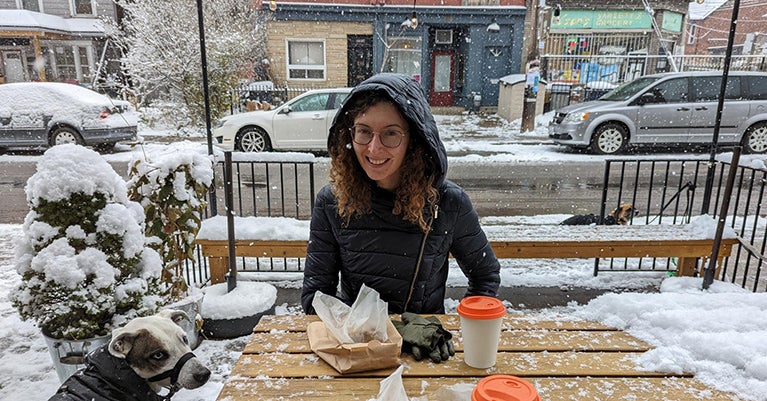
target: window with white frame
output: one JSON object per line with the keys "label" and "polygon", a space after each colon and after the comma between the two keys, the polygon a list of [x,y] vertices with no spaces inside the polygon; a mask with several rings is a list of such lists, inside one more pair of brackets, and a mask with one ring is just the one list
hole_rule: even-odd
{"label": "window with white frame", "polygon": [[43,4],[42,0],[16,0],[17,8],[37,12],[43,12]]}
{"label": "window with white frame", "polygon": [[46,75],[52,74],[54,78],[48,77],[63,82],[67,81],[74,82],[90,82],[91,76],[95,62],[92,44],[88,42],[70,42],[64,43],[46,42],[41,44],[43,48],[53,52],[50,62],[53,71],[46,70]]}
{"label": "window with white frame", "polygon": [[83,15],[92,16],[96,15],[93,0],[70,0],[70,4],[71,10],[73,16]]}
{"label": "window with white frame", "polygon": [[401,37],[397,38],[389,38],[389,44],[388,55],[384,71],[404,74],[413,76],[417,76],[421,75],[422,45],[420,37]]}
{"label": "window with white frame", "polygon": [[288,67],[288,79],[301,79],[324,80],[326,68],[325,61],[325,43],[322,41],[300,40],[287,40]]}

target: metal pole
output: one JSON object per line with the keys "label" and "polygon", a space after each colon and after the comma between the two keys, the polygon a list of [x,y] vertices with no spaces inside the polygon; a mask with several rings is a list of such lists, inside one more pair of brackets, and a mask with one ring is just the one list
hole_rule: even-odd
{"label": "metal pole", "polygon": [[[526,82],[523,100],[521,132],[535,131],[535,113],[537,89],[534,91],[532,86],[528,86],[529,80],[528,76],[530,75],[533,68],[533,61],[537,59],[538,33],[538,5],[535,0],[528,0],[530,13],[533,15],[531,23],[532,27],[529,41],[530,45],[528,49],[527,60],[525,71]],[[537,64],[535,68],[539,68]]]}
{"label": "metal pole", "polygon": [[710,200],[712,195],[715,170],[715,158],[718,146],[719,135],[723,108],[727,82],[730,68],[733,45],[736,29],[740,3],[740,0],[734,0],[729,33],[724,61],[723,72],[721,83],[714,129],[712,141],[710,145],[710,156],[706,181],[703,197],[702,214],[708,214],[710,206]]}
{"label": "metal pole", "polygon": [[725,223],[729,207],[729,203],[738,167],[742,146],[736,146],[734,150],[724,192],[721,206],[718,218],[718,222],[709,263],[704,272],[703,289],[708,289],[713,282],[724,228]]}
{"label": "metal pole", "polygon": [[224,175],[225,197],[227,224],[229,274],[227,276],[227,291],[230,292],[236,288],[237,274],[235,246],[235,229],[233,205],[232,157],[230,151],[224,152],[225,157],[224,164]]}
{"label": "metal pole", "polygon": [[[205,111],[205,117],[208,152],[209,155],[213,155],[212,134],[211,128],[210,113],[209,90],[207,64],[204,27],[204,22],[202,0],[196,0],[198,16],[198,22],[199,38],[201,55],[203,90]],[[217,204],[215,174],[209,190],[209,203],[212,216],[217,215]]]}
{"label": "metal pole", "polygon": [[104,44],[104,45],[97,69],[93,77],[91,84],[91,89],[96,90],[96,86],[97,80],[101,73],[102,68],[106,55],[107,50],[110,42],[110,38],[107,38]]}

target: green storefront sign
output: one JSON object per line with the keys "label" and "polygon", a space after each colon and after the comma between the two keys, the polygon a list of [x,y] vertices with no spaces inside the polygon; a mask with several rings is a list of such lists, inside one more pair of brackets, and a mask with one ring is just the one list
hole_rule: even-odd
{"label": "green storefront sign", "polygon": [[558,19],[552,17],[550,28],[553,29],[650,29],[652,25],[651,17],[643,10],[562,10]]}
{"label": "green storefront sign", "polygon": [[682,23],[683,15],[681,14],[668,11],[664,11],[663,18],[662,29],[675,32],[681,32]]}

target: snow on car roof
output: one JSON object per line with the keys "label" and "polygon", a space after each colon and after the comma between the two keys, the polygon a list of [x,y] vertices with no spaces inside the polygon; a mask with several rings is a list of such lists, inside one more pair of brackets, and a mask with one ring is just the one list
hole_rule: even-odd
{"label": "snow on car roof", "polygon": [[103,95],[83,87],[74,84],[51,82],[23,82],[19,83],[13,83],[5,84],[0,86],[0,93],[12,99],[15,97],[20,97],[28,101],[31,94],[46,95],[53,94],[70,98],[76,98],[79,103],[85,103],[101,105],[111,103],[111,99]]}

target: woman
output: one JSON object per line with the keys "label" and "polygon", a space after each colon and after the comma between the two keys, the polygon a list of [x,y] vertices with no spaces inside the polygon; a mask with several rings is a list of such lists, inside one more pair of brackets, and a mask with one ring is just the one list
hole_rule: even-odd
{"label": "woman", "polygon": [[448,271],[448,255],[452,254],[468,279],[468,295],[496,295],[499,285],[499,264],[480,226],[477,214],[465,192],[457,185],[445,179],[447,168],[447,156],[427,101],[419,84],[409,76],[387,73],[374,76],[359,84],[351,93],[337,115],[330,130],[328,146],[331,159],[330,183],[319,191],[312,214],[302,294],[302,304],[306,313],[315,313],[311,303],[317,291],[336,296],[349,305],[353,303],[363,283],[376,290],[388,304],[390,313],[444,313],[444,301]]}

